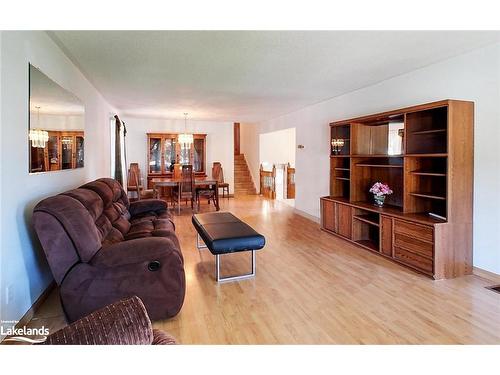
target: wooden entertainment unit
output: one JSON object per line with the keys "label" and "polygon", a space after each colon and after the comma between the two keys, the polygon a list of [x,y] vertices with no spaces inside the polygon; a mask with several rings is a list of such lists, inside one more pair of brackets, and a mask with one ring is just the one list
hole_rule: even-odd
{"label": "wooden entertainment unit", "polygon": [[[368,250],[402,264],[436,279],[452,278],[472,273],[473,141],[474,103],[454,100],[444,100],[436,102],[330,123],[330,195],[321,199],[321,226],[323,230],[352,242]],[[377,181],[387,183],[394,193],[388,196],[382,209],[375,205],[369,189]]]}

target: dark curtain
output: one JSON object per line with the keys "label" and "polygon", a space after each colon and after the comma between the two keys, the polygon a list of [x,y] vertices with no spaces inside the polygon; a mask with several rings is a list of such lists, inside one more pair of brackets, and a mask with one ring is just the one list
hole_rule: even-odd
{"label": "dark curtain", "polygon": [[115,115],[115,152],[115,174],[114,178],[123,186],[123,179],[122,160],[121,139],[120,131],[121,129],[121,122],[118,116]]}

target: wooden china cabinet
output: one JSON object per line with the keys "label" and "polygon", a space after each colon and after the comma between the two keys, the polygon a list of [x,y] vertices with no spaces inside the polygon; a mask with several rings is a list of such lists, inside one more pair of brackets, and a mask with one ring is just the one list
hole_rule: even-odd
{"label": "wooden china cabinet", "polygon": [[[473,150],[473,132],[474,104],[470,101],[444,100],[436,102],[330,123],[330,195],[321,198],[321,226],[323,230],[365,249],[436,279],[445,279],[471,274],[472,268]],[[369,189],[376,182],[387,183],[394,192],[387,197],[384,207],[376,207]]]}
{"label": "wooden china cabinet", "polygon": [[174,164],[192,164],[196,176],[206,176],[206,134],[193,134],[194,141],[190,148],[181,147],[177,140],[178,134],[172,133],[147,133],[148,165],[147,177],[149,189],[153,188],[151,181],[153,178],[164,177],[171,177],[173,174],[173,168]]}
{"label": "wooden china cabinet", "polygon": [[50,171],[70,169],[80,168],[84,167],[84,131],[48,131],[49,138],[44,148],[38,148],[30,146],[31,151],[30,156],[30,173]]}

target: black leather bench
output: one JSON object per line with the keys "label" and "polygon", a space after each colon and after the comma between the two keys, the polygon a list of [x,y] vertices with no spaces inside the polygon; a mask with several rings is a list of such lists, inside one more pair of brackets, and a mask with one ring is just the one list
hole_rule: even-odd
{"label": "black leather bench", "polygon": [[[192,216],[192,222],[197,232],[197,249],[208,248],[212,254],[216,256],[216,278],[217,282],[231,281],[244,279],[254,277],[256,265],[255,258],[255,251],[262,249],[265,245],[265,237],[260,234],[248,225],[229,212],[215,212],[211,213],[197,214]],[[220,255],[237,252],[242,251],[252,251],[252,270],[249,274],[226,277],[220,277]],[[200,237],[206,246],[200,244]]]}

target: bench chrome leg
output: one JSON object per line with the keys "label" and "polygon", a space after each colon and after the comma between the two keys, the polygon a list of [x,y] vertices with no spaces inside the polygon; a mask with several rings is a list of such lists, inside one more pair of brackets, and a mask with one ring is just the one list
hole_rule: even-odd
{"label": "bench chrome leg", "polygon": [[220,274],[220,254],[216,254],[215,265],[216,281],[219,283],[225,282],[242,280],[251,278],[255,277],[256,271],[256,257],[255,255],[256,251],[252,249],[251,254],[252,269],[251,273],[242,275],[231,276],[227,277],[221,277]]}
{"label": "bench chrome leg", "polygon": [[[197,249],[200,250],[208,247],[207,246],[207,245],[203,243],[202,245],[203,240],[202,240],[200,235],[197,232],[196,243]],[[199,241],[201,240],[202,242]]]}

